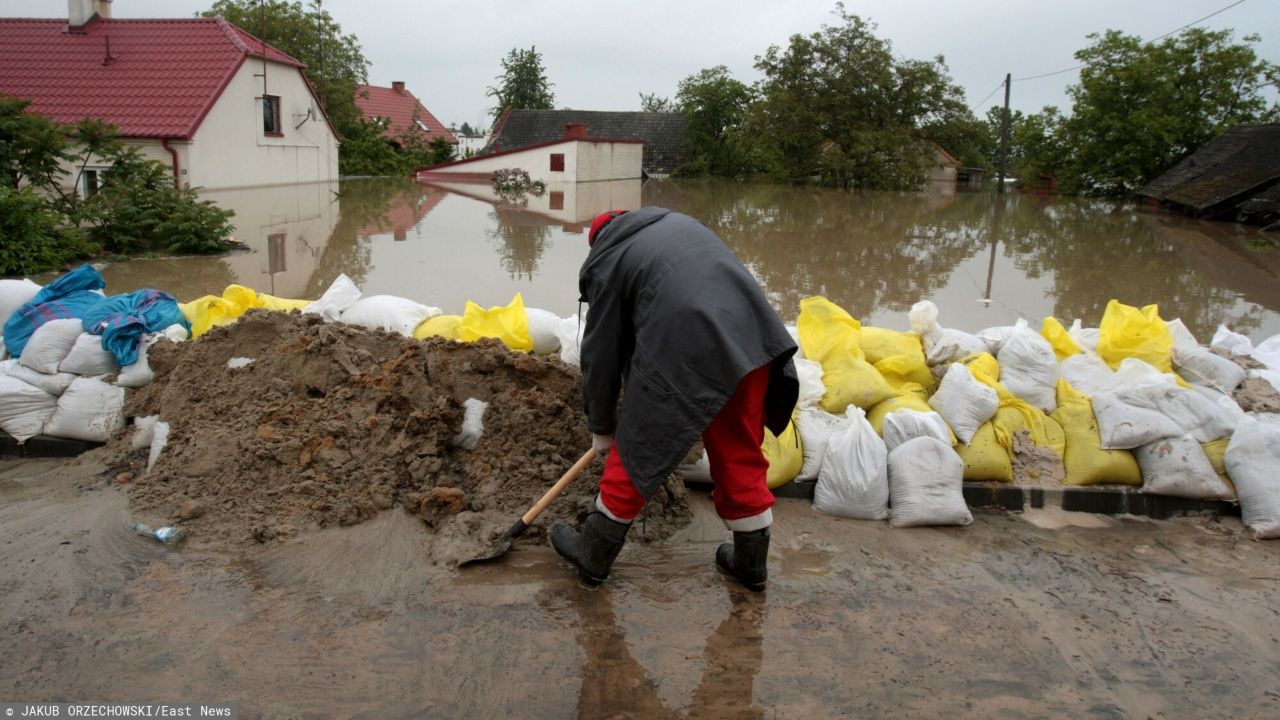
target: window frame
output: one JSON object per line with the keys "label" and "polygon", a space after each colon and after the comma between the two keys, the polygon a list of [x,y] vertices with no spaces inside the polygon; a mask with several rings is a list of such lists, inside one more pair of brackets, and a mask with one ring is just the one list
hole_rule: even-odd
{"label": "window frame", "polygon": [[[265,136],[272,137],[283,137],[283,129],[282,120],[280,112],[280,95],[262,95],[262,108],[263,132]],[[272,120],[275,129],[271,129],[268,125],[268,120]]]}
{"label": "window frame", "polygon": [[565,153],[550,153],[550,172],[565,172]]}

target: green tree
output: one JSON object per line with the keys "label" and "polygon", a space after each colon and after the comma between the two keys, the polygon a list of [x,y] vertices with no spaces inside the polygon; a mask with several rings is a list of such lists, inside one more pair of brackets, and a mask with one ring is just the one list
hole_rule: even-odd
{"label": "green tree", "polygon": [[640,93],[641,107],[641,112],[670,112],[675,110],[675,104],[668,98],[658,96],[656,93]]}
{"label": "green tree", "polygon": [[[1056,106],[1046,106],[1040,112],[1026,115],[1019,111],[1012,111],[1008,153],[1007,176],[1016,177],[1029,186],[1037,186],[1060,175],[1066,160],[1066,152],[1062,145],[1062,130],[1063,118]],[[992,108],[987,115],[987,124],[990,135],[994,138],[999,137],[1001,108]],[[988,150],[987,157],[993,171],[998,167],[997,142],[993,141]]]}
{"label": "green tree", "polygon": [[366,83],[369,64],[355,35],[343,33],[341,27],[322,6],[320,0],[311,0],[306,4],[281,0],[217,0],[209,10],[202,13],[205,17],[219,16],[306,64],[305,75],[314,87],[325,112],[345,139],[350,125],[363,118],[354,101],[355,85]]}
{"label": "green tree", "polygon": [[732,77],[727,66],[719,65],[687,77],[678,84],[675,106],[685,115],[685,136],[689,159],[687,166],[681,170],[682,174],[699,174],[708,173],[727,176],[746,174],[753,170],[749,146],[744,142],[743,125],[748,106],[753,98],[752,88]]}
{"label": "green tree", "polygon": [[458,132],[460,136],[468,138],[473,137],[479,134],[464,120]]}
{"label": "green tree", "polygon": [[503,72],[494,79],[499,81],[499,86],[487,88],[486,95],[496,98],[496,105],[492,110],[493,122],[497,121],[507,109],[554,109],[554,96],[551,90],[552,84],[548,81],[541,55],[534,46],[527,50],[513,48],[501,62]]}
{"label": "green tree", "polygon": [[1070,152],[1058,181],[1063,191],[1091,195],[1116,196],[1132,193],[1236,123],[1276,121],[1280,114],[1274,101],[1268,106],[1267,94],[1280,88],[1280,68],[1257,57],[1252,45],[1260,41],[1257,35],[1247,35],[1237,44],[1231,30],[1213,31],[1192,29],[1156,43],[1144,43],[1137,37],[1114,31],[1091,35],[1092,44],[1075,54],[1083,64],[1079,83],[1067,89],[1073,101],[1072,114],[1062,123],[1059,140]]}
{"label": "green tree", "polygon": [[847,12],[839,2],[834,13],[841,22],[809,35],[793,35],[786,49],[772,46],[756,60],[756,68],[763,73],[759,101],[753,105],[749,123],[769,147],[772,176],[796,182],[817,174],[829,185],[875,189],[914,189],[922,186],[933,163],[931,148],[923,141],[958,121],[976,122],[962,111],[963,93],[951,80],[942,56],[926,61],[895,58],[890,42],[874,35],[875,25]]}

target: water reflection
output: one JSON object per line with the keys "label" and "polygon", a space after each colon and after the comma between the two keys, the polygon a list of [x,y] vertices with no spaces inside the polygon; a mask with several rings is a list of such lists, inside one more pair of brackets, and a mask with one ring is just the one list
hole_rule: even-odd
{"label": "water reflection", "polygon": [[[682,715],[663,705],[655,682],[628,649],[625,634],[617,622],[609,588],[593,591],[579,590],[570,599],[581,620],[575,637],[586,657],[580,672],[582,682],[578,708],[579,718],[676,718]],[[753,702],[753,684],[763,665],[763,628],[768,612],[764,595],[730,590],[731,608],[728,616],[707,639],[702,657],[705,667],[685,716],[693,718],[764,718],[764,709]]]}
{"label": "water reflection", "polygon": [[1158,303],[1165,318],[1180,317],[1204,342],[1221,321],[1260,340],[1280,330],[1280,251],[1259,249],[1257,229],[1142,212],[1134,207],[1104,202],[983,193],[862,193],[717,181],[694,183],[624,181],[553,186],[540,196],[501,198],[485,183],[417,184],[407,180],[361,181],[314,185],[210,193],[209,197],[236,210],[237,235],[252,251],[224,257],[134,261],[112,265],[105,273],[112,292],[158,286],[186,300],[236,282],[287,297],[316,297],[342,272],[368,292],[402,295],[458,313],[468,299],[484,305],[506,304],[515,292],[523,292],[526,304],[567,316],[577,310],[577,271],[587,252],[585,230],[597,212],[660,205],[687,212],[716,231],[760,280],[779,313],[794,320],[802,297],[822,293],[867,323],[906,329],[908,308],[922,298],[939,304],[942,324],[968,330],[1050,315],[1097,324],[1110,297],[1132,304]]}

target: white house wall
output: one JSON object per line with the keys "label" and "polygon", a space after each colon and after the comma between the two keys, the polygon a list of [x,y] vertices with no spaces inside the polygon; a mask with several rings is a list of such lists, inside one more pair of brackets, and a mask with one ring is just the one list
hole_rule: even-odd
{"label": "white house wall", "polygon": [[579,142],[576,176],[582,181],[621,180],[638,178],[642,177],[642,157],[643,145],[638,143],[615,143]]}
{"label": "white house wall", "polygon": [[[567,140],[556,144],[502,154],[494,157],[481,157],[451,166],[428,170],[433,174],[489,174],[502,169],[517,168],[527,171],[532,180],[541,180],[549,186],[553,184],[641,178],[643,144],[637,143],[619,143]],[[564,171],[550,171],[552,154],[564,154]]]}
{"label": "white house wall", "polygon": [[[192,185],[212,189],[333,181],[338,178],[338,143],[306,86],[300,71],[291,66],[267,61],[264,80],[264,60],[247,58],[203,121],[187,149],[182,180]],[[269,136],[264,132],[262,102],[264,83],[268,94],[280,97],[281,137]]]}

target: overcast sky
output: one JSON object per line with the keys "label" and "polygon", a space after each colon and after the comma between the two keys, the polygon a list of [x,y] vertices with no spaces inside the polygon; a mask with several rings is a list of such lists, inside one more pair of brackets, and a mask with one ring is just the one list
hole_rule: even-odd
{"label": "overcast sky", "polygon": [[[771,45],[785,46],[790,35],[812,33],[833,20],[834,1],[646,0],[641,2],[538,0],[523,2],[488,0],[442,3],[401,0],[325,0],[324,5],[345,30],[357,36],[370,62],[369,83],[387,86],[400,79],[446,124],[484,123],[493,99],[485,95],[501,70],[500,61],[511,48],[538,47],[559,107],[599,110],[638,110],[640,92],[672,97],[680,80],[709,66],[728,65],[734,77],[748,83],[759,79],[753,60]],[[876,34],[891,41],[897,55],[911,59],[943,55],[954,79],[965,91],[968,103],[980,117],[1003,97],[995,92],[1007,72],[1013,73],[1011,107],[1031,112],[1047,104],[1070,107],[1064,91],[1076,78],[1075,72],[1020,82],[1016,79],[1074,67],[1073,53],[1085,45],[1088,33],[1116,29],[1150,39],[1229,6],[1233,0],[847,0],[846,9],[879,25]],[[1259,56],[1280,63],[1280,1],[1246,0],[1199,25],[1209,29],[1234,28],[1237,40],[1246,33],[1260,33]],[[114,0],[113,17],[188,17],[212,4],[212,0]],[[67,0],[0,0],[0,16],[66,17]]]}

